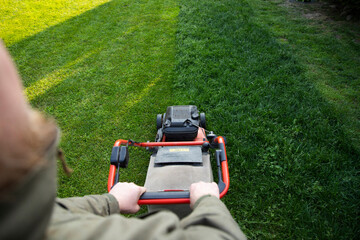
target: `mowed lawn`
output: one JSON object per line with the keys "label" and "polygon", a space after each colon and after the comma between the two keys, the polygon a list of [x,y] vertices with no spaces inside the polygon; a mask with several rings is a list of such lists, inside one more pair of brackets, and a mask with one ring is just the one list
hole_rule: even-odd
{"label": "mowed lawn", "polygon": [[[155,139],[155,123],[156,113],[164,111],[171,102],[171,85],[174,67],[176,18],[178,14],[178,7],[174,1],[101,1],[95,7],[93,1],[57,1],[52,4],[29,1],[26,9],[37,3],[32,22],[28,23],[22,13],[26,1],[18,3],[19,10],[13,12],[13,18],[18,18],[17,24],[23,17],[24,27],[19,32],[28,30],[27,25],[39,25],[37,33],[19,40],[9,29],[8,36],[2,36],[12,55],[19,69],[25,85],[25,93],[33,106],[54,117],[62,131],[61,147],[64,151],[68,164],[75,172],[69,179],[59,170],[59,179],[58,196],[63,197],[106,192],[107,179],[111,149],[115,141],[120,138],[142,141]],[[143,184],[146,172],[148,155],[146,151],[135,149],[131,154],[132,161],[126,171],[121,175],[121,179]],[[74,16],[69,17],[70,13],[75,11],[77,5],[81,5]],[[52,22],[54,18],[62,20],[55,24]],[[50,27],[44,29],[40,27],[51,23]],[[50,9],[58,10],[44,15]],[[15,8],[13,3],[8,7]]]}
{"label": "mowed lawn", "polygon": [[[0,35],[14,58],[24,82],[26,95],[33,106],[54,117],[62,131],[61,146],[74,173],[69,179],[59,170],[58,196],[63,197],[105,193],[106,189],[110,152],[114,141],[119,138],[141,141],[153,140],[156,134],[155,123],[156,114],[164,112],[169,104],[195,104],[207,115],[207,128],[226,137],[231,181],[230,189],[224,201],[246,235],[251,239],[354,239],[360,235],[359,217],[360,181],[359,176],[360,128],[359,123],[360,29],[357,24],[333,20],[322,11],[323,5],[300,5],[283,0],[272,1],[256,0],[191,0],[87,1],[60,0],[49,3],[28,0],[19,2],[5,1],[0,8]],[[121,171],[120,180],[144,184],[149,154],[141,149],[131,149],[129,168]]]}

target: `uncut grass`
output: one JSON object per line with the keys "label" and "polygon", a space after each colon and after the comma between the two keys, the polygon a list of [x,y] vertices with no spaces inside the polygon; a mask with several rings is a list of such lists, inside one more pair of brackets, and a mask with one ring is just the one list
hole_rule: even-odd
{"label": "uncut grass", "polygon": [[344,127],[332,105],[324,98],[307,73],[298,56],[294,54],[294,50],[280,42],[263,22],[260,9],[275,10],[278,6],[270,2],[258,1],[236,1],[232,0],[216,1],[197,1],[181,0],[177,38],[175,95],[179,104],[195,104],[207,114],[208,128],[227,137],[227,148],[231,182],[230,191],[224,199],[232,214],[243,230],[250,239],[352,239],[359,235],[359,176],[359,153],[353,145],[349,136],[344,133]]}
{"label": "uncut grass", "polygon": [[[154,140],[156,132],[156,114],[164,111],[169,104],[171,92],[170,88],[174,59],[175,28],[177,9],[173,1],[153,1],[112,1],[45,30],[31,37],[25,39],[9,47],[9,49],[17,64],[26,87],[25,91],[33,106],[55,117],[62,132],[61,144],[69,165],[75,171],[69,179],[59,170],[58,197],[66,197],[107,192],[107,179],[111,149],[115,141],[120,138],[139,141]],[[131,158],[128,169],[121,170],[120,180],[144,184],[149,155],[144,149],[130,149]]]}

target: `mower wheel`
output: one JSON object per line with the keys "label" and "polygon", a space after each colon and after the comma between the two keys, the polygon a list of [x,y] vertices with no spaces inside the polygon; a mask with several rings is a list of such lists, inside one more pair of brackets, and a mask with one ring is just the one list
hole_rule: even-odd
{"label": "mower wheel", "polygon": [[205,113],[200,113],[200,126],[205,129],[206,129],[206,122]]}
{"label": "mower wheel", "polygon": [[161,128],[162,126],[162,114],[157,114],[156,124],[157,128],[157,130]]}

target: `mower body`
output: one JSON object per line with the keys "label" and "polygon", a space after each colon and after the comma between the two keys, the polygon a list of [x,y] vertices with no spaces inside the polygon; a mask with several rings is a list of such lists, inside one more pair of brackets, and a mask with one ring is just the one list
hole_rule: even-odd
{"label": "mower body", "polygon": [[221,198],[225,195],[229,186],[229,177],[225,145],[225,141],[223,137],[218,137],[211,132],[207,136],[205,133],[206,122],[204,113],[199,113],[196,106],[192,105],[184,106],[172,106],[168,107],[166,113],[157,115],[156,123],[157,129],[157,134],[154,142],[139,143],[129,140],[117,140],[114,145],[111,157],[108,184],[108,191],[118,180],[118,172],[116,175],[116,170],[120,167],[127,166],[128,158],[127,146],[132,146],[145,147],[151,150],[152,154],[150,159],[144,186],[148,190],[140,197],[139,204],[147,204],[149,213],[160,209],[167,209],[175,213],[181,218],[187,216],[191,211],[189,204],[190,200],[189,189],[190,185],[199,181],[208,182],[213,182],[213,175],[209,149],[218,148],[215,153],[218,169],[218,184]]}

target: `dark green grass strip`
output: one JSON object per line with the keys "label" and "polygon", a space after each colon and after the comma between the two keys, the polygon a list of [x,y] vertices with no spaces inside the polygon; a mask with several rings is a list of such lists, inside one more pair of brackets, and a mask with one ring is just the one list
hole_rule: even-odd
{"label": "dark green grass strip", "polygon": [[[176,20],[178,9],[174,1],[112,1],[75,17],[24,40],[10,47],[31,98],[31,105],[55,117],[62,131],[61,145],[69,164],[74,170],[72,177],[67,179],[59,169],[59,182],[58,193],[59,197],[65,197],[106,192],[107,179],[111,149],[115,141],[120,138],[142,141],[154,140],[156,132],[156,113],[162,113],[170,103],[170,87],[173,76]],[[135,182],[141,186],[144,182],[148,163],[149,155],[145,150],[131,149],[129,168],[121,171],[121,181]]]}
{"label": "dark green grass strip", "polygon": [[[280,1],[272,1],[271,4],[265,4],[260,7],[255,7],[258,23],[269,30],[272,34],[283,45],[293,49],[293,54],[298,55],[297,59],[302,66],[304,66],[306,77],[311,80],[334,109],[339,121],[346,127],[344,129],[346,134],[357,149],[360,150],[360,107],[360,67],[360,22],[354,22],[336,21],[329,6],[323,2],[318,1],[311,4],[302,4],[282,0]],[[257,5],[256,0],[253,4]]]}
{"label": "dark green grass strip", "polygon": [[230,191],[224,199],[231,212],[247,235],[252,239],[352,239],[359,235],[359,154],[352,145],[330,104],[324,100],[318,90],[306,75],[305,69],[294,54],[292,49],[282,44],[260,20],[262,15],[253,8],[261,9],[265,6],[274,10],[277,6],[264,1],[251,1],[251,6],[246,0],[200,1],[181,0],[180,5],[179,24],[177,36],[176,75],[175,89],[177,98],[181,104],[197,104],[203,112],[207,113],[209,129],[227,137],[231,184]]}

